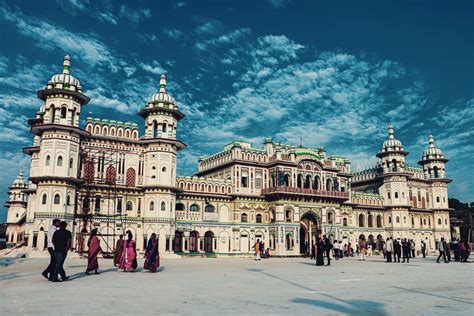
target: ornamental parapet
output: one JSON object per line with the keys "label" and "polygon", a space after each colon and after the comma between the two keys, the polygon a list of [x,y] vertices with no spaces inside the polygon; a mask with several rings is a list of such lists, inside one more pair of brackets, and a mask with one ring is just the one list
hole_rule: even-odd
{"label": "ornamental parapet", "polygon": [[325,197],[341,199],[345,200],[349,199],[349,192],[344,192],[328,191],[309,189],[302,188],[286,187],[271,187],[262,189],[262,195],[278,194],[303,195],[308,196],[308,195],[320,197]]}

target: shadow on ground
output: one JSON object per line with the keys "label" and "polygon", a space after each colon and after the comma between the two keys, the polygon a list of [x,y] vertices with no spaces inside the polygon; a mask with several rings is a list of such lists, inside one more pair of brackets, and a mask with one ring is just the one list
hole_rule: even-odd
{"label": "shadow on ground", "polygon": [[344,314],[349,315],[387,315],[383,308],[385,304],[381,303],[372,301],[358,300],[332,302],[314,299],[302,298],[295,298],[291,300],[292,303],[305,304]]}

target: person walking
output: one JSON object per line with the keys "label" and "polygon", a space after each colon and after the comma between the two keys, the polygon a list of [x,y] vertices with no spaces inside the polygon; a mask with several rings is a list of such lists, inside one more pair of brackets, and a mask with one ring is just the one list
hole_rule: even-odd
{"label": "person walking", "polygon": [[145,252],[145,257],[144,268],[145,270],[149,270],[150,272],[155,273],[160,264],[160,260],[158,248],[158,241],[156,237],[156,233],[152,233],[148,241],[147,246]]}
{"label": "person walking", "polygon": [[414,241],[412,238],[410,241],[410,246],[411,254],[412,258],[415,258],[415,246],[416,246]]}
{"label": "person walking", "polygon": [[337,241],[335,241],[333,247],[334,252],[334,256],[335,260],[339,260],[339,245]]}
{"label": "person walking", "polygon": [[42,273],[43,276],[50,281],[51,281],[54,273],[56,263],[55,258],[54,249],[54,245],[52,239],[54,234],[59,228],[60,220],[58,219],[54,219],[52,223],[52,225],[49,229],[47,235],[47,246],[48,252],[50,256],[50,260],[49,264],[45,270]]}
{"label": "person walking", "polygon": [[445,242],[444,244],[445,248],[445,251],[448,262],[451,262],[451,250],[450,243]]}
{"label": "person walking", "polygon": [[319,237],[317,241],[315,249],[316,265],[319,266],[324,266],[324,243],[321,237]]}
{"label": "person walking", "polygon": [[[59,229],[54,233],[52,241],[54,245],[55,263],[56,261],[55,268],[52,278],[51,282],[58,282],[65,281],[70,278],[67,277],[63,267],[66,257],[68,251],[71,245],[72,235],[70,231],[66,229],[68,223],[62,220],[59,225]],[[61,276],[61,280],[58,279],[58,274],[62,275]]]}
{"label": "person walking", "polygon": [[260,255],[260,241],[258,238],[257,240],[252,248],[256,249],[255,250],[255,259],[256,261],[260,261],[261,260]]}
{"label": "person walking", "polygon": [[97,236],[97,229],[93,229],[90,234],[90,236],[88,242],[88,265],[85,272],[88,276],[90,271],[95,271],[95,274],[100,274],[98,271],[99,267],[98,260],[98,256],[99,252],[103,252],[100,246],[100,242]]}
{"label": "person walking", "polygon": [[133,272],[135,271],[137,267],[136,252],[136,245],[134,240],[133,239],[133,235],[129,229],[126,233],[127,235],[127,239],[125,242],[123,249],[123,253],[121,256],[121,261],[119,267],[119,268],[123,269],[124,272]]}
{"label": "person walking", "polygon": [[408,242],[406,238],[404,238],[402,242],[402,245],[403,261],[401,262],[405,263],[405,259],[408,264],[409,262],[411,246],[409,240]]}
{"label": "person walking", "polygon": [[386,243],[386,262],[392,262],[393,243],[393,242],[392,238],[387,238]]}
{"label": "person walking", "polygon": [[457,262],[459,262],[461,257],[460,255],[460,251],[459,242],[456,238],[453,238],[451,244],[451,249],[453,250],[454,254],[454,260]]}
{"label": "person walking", "polygon": [[393,243],[394,252],[393,257],[393,262],[396,263],[400,263],[401,253],[402,251],[400,241],[396,239]]}
{"label": "person walking", "polygon": [[124,235],[122,233],[119,237],[119,238],[116,243],[113,261],[114,262],[114,266],[118,266],[119,265],[121,261],[121,257],[123,254],[123,250],[125,242],[123,239]]}
{"label": "person walking", "polygon": [[426,243],[423,241],[421,241],[421,250],[423,258],[426,258]]}
{"label": "person walking", "polygon": [[360,242],[360,256],[359,261],[365,261],[366,252],[367,248],[367,244],[365,240],[366,239],[361,239]]}
{"label": "person walking", "polygon": [[327,258],[327,266],[329,266],[331,261],[330,254],[331,250],[333,247],[331,243],[329,238],[325,235],[323,235],[324,246],[324,250]]}
{"label": "person walking", "polygon": [[439,242],[438,242],[437,246],[439,253],[439,255],[436,262],[439,263],[439,260],[442,256],[445,263],[449,263],[448,262],[446,259],[445,248],[446,250],[446,244],[444,240],[444,238],[443,236]]}

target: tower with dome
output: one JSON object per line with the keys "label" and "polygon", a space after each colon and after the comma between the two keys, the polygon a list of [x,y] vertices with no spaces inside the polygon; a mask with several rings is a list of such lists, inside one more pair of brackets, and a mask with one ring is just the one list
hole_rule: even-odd
{"label": "tower with dome", "polygon": [[41,251],[45,249],[46,234],[54,218],[67,221],[73,234],[73,251],[82,252],[87,250],[86,238],[93,228],[97,228],[104,251],[112,253],[118,236],[129,230],[133,233],[139,253],[144,250],[147,238],[154,232],[158,238],[160,252],[164,255],[250,255],[256,238],[262,240],[273,255],[282,256],[305,255],[320,235],[326,234],[333,240],[352,245],[365,238],[377,251],[382,251],[382,241],[388,237],[413,239],[418,250],[423,239],[431,251],[435,251],[435,241],[443,237],[449,240],[450,234],[447,186],[450,181],[446,176],[445,166],[448,161],[431,136],[420,161],[421,168],[408,165],[405,160],[409,153],[395,136],[394,127],[389,125],[387,138],[376,155],[379,159],[374,167],[353,173],[349,159],[336,155],[328,155],[325,149],[285,144],[266,137],[262,148],[241,140],[231,141],[218,152],[198,159],[198,173],[188,176],[177,176],[177,153],[187,147],[179,138],[178,124],[184,117],[175,99],[167,92],[167,76],[160,75],[158,88],[139,112],[137,122],[124,122],[112,118],[80,117],[82,109],[90,101],[77,78],[71,74],[71,57],[65,55],[62,73],[53,75],[44,88],[38,91],[38,98],[44,102],[33,119],[28,120],[33,136],[32,145],[22,150],[32,158],[27,179],[20,173],[10,188],[8,201],[7,240],[13,245],[22,245],[32,250]]}

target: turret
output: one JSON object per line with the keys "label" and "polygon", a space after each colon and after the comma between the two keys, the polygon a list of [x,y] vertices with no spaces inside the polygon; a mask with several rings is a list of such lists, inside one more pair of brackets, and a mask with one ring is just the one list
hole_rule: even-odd
{"label": "turret", "polygon": [[26,211],[26,195],[24,192],[25,189],[27,189],[27,181],[24,180],[23,175],[23,171],[21,168],[16,178],[13,182],[9,189],[9,198],[7,202],[6,202],[8,210],[7,217],[7,223],[16,223],[19,221]]}
{"label": "turret", "polygon": [[429,134],[428,143],[428,148],[423,152],[422,159],[418,163],[423,167],[424,173],[426,179],[440,179],[446,178],[445,165],[448,161],[445,157],[441,149],[440,149],[435,145],[435,141],[433,136]]}
{"label": "turret", "polygon": [[380,152],[376,156],[381,159],[379,163],[383,169],[384,173],[404,172],[405,164],[405,158],[408,154],[408,152],[404,150],[402,143],[394,137],[394,129],[391,124],[388,129],[389,138],[384,142]]}

